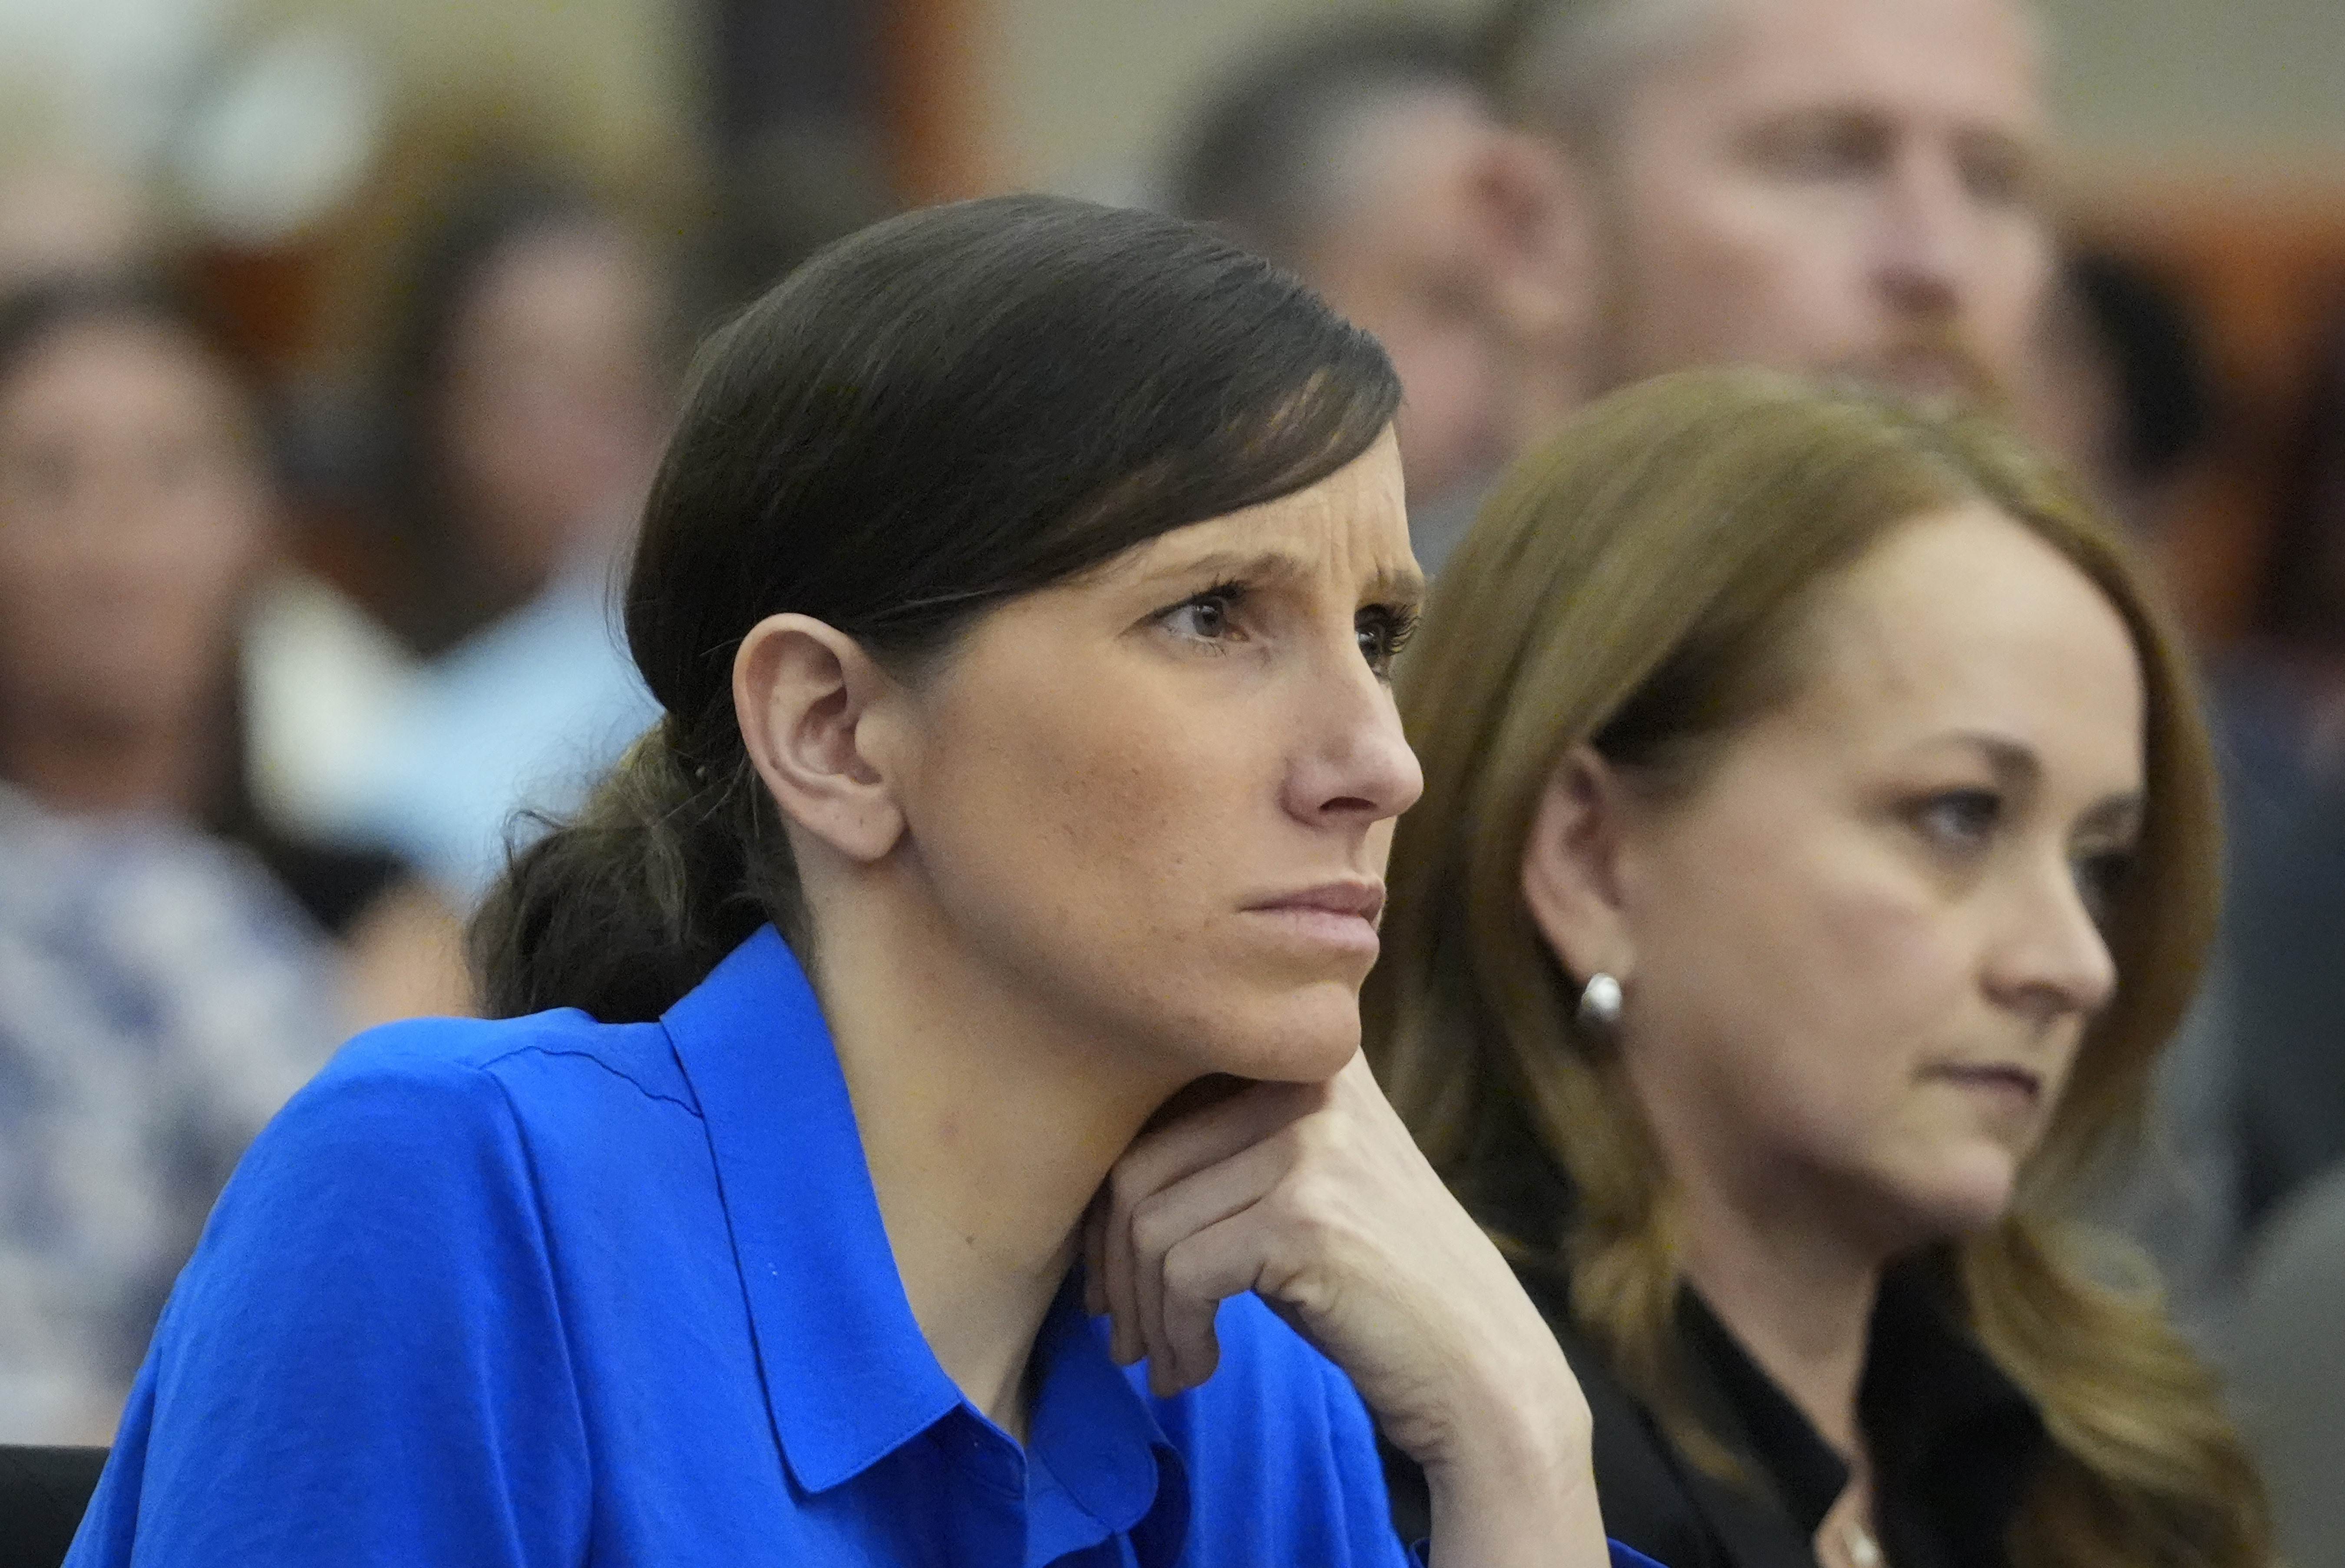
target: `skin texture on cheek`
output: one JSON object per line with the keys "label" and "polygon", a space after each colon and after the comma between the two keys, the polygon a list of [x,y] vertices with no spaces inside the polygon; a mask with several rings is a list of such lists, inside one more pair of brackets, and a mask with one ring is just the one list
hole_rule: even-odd
{"label": "skin texture on cheek", "polygon": [[1924,1077],[1924,1065],[1980,1026],[1973,964],[1936,893],[1898,862],[1849,805],[1820,808],[1804,771],[1746,756],[1731,776],[1715,781],[1721,809],[1703,814],[1670,844],[1639,926],[1657,935],[1640,948],[1639,968],[1659,981],[1642,989],[1628,1067],[1664,1145],[1695,1149],[1725,1186],[1758,1201],[1839,1204],[1848,1223],[1869,1229],[1886,1193],[1944,1219],[1999,1213],[2024,1149],[1983,1133],[1971,1107]]}
{"label": "skin texture on cheek", "polygon": [[1825,625],[1799,694],[1731,739],[1691,795],[1635,815],[1620,875],[1635,956],[1624,1045],[1629,1073],[1673,1166],[1734,1194],[1747,1210],[1801,1211],[1887,1250],[1992,1223],[2009,1205],[2020,1170],[2053,1117],[2085,1027],[2115,978],[2070,875],[2084,824],[2120,819],[2141,787],[2141,692],[2128,633],[2096,590],[2042,543],[1983,508],[1907,525],[1818,603]]}
{"label": "skin texture on cheek", "polygon": [[[902,854],[949,940],[1040,1009],[1102,1042],[1129,1042],[1178,1082],[1208,1072],[1311,1080],[1332,1075],[1358,1047],[1357,989],[1369,959],[1286,937],[1249,906],[1268,896],[1380,875],[1394,806],[1321,824],[1294,809],[1298,755],[1333,730],[1400,750],[1397,716],[1360,652],[1354,625],[1365,581],[1382,569],[1413,574],[1390,439],[1314,491],[1169,535],[1163,560],[1224,549],[1275,549],[1308,566],[1311,581],[1263,590],[1233,608],[1228,636],[1214,645],[1173,635],[1152,612],[1214,585],[1215,574],[1179,573],[1136,587],[1116,576],[1037,592],[989,612],[913,701],[919,740],[899,774],[908,830]],[[1351,794],[1396,794],[1365,763],[1359,779],[1330,785]]]}

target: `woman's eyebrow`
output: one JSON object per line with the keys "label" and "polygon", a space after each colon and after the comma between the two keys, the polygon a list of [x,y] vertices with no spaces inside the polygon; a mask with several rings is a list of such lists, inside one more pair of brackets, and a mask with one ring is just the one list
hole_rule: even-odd
{"label": "woman's eyebrow", "polygon": [[1413,564],[1404,567],[1389,566],[1380,569],[1371,579],[1365,591],[1365,596],[1371,601],[1395,602],[1413,608],[1419,606],[1426,597],[1428,586],[1427,579],[1421,570]]}
{"label": "woman's eyebrow", "polygon": [[2033,747],[2007,734],[1990,730],[1963,729],[1934,735],[1920,744],[1923,751],[1948,745],[1973,753],[1985,762],[1998,785],[2010,790],[2035,783],[2043,767]]}
{"label": "woman's eyebrow", "polygon": [[[1977,751],[1984,756],[2001,787],[2013,790],[2034,784],[2043,773],[2041,760],[2031,747],[2009,736],[1988,731],[1962,731],[1943,738]],[[2111,794],[2098,801],[2076,819],[2076,829],[2079,834],[2121,835],[2137,831],[2145,811],[2145,795],[2139,789]]]}
{"label": "woman's eyebrow", "polygon": [[2145,813],[2145,796],[2141,792],[2134,791],[2110,796],[2096,804],[2077,819],[2075,831],[2083,835],[2106,835],[2112,838],[2132,837],[2140,831]]}
{"label": "woman's eyebrow", "polygon": [[1313,574],[1310,563],[1294,552],[1274,550],[1255,551],[1219,551],[1166,563],[1150,574],[1153,577],[1191,577],[1203,575],[1255,585],[1277,585],[1305,581]]}
{"label": "woman's eyebrow", "polygon": [[[1151,580],[1205,576],[1258,586],[1278,586],[1307,582],[1315,575],[1314,563],[1294,552],[1278,550],[1215,551],[1176,561],[1169,561],[1147,573]],[[1373,602],[1393,601],[1414,605],[1424,598],[1426,584],[1423,573],[1413,566],[1388,565],[1379,569],[1363,587],[1363,598]]]}

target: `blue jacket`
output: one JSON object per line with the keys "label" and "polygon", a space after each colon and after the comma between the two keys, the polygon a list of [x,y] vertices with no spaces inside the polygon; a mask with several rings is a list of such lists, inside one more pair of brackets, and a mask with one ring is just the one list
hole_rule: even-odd
{"label": "blue jacket", "polygon": [[656,1024],[605,1027],[572,1009],[498,1023],[430,1019],[382,1028],[357,1040],[261,1134],[229,1186],[166,1311],[69,1564],[275,1565],[877,1564],[1400,1564],[1367,1414],[1345,1378],[1249,1296],[1223,1304],[1221,1369],[1202,1389],[1158,1401],[1107,1357],[1101,1326],[1063,1292],[1041,1332],[1031,1440],[1024,1450],[965,1401],[926,1346],[894,1270],[841,1073],[813,994],[770,927],[749,940]]}

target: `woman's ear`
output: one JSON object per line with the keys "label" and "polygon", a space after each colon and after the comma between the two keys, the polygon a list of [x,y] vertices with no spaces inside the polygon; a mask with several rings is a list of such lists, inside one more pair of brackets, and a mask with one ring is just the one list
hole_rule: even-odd
{"label": "woman's ear", "polygon": [[1620,857],[1630,803],[1620,774],[1594,748],[1583,745],[1568,754],[1552,773],[1538,804],[1521,862],[1522,889],[1530,915],[1565,970],[1581,983],[1600,971],[1626,983],[1637,956],[1621,895]]}
{"label": "woman's ear", "polygon": [[905,820],[894,786],[870,752],[872,708],[890,695],[894,684],[853,639],[818,620],[795,612],[769,616],[751,629],[737,650],[733,674],[735,710],[748,756],[789,823],[825,842],[849,861],[868,864],[886,856],[903,834]]}

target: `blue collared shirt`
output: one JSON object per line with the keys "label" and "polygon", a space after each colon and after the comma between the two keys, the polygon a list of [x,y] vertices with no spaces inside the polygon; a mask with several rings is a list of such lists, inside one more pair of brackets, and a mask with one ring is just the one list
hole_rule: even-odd
{"label": "blue collared shirt", "polygon": [[503,1022],[432,1020],[393,1026],[358,1039],[263,1132],[228,1189],[164,1316],[69,1564],[277,1565],[873,1564],[1400,1564],[1366,1411],[1344,1376],[1249,1296],[1223,1306],[1221,1368],[1203,1388],[1156,1401],[1113,1362],[1071,1291],[1054,1303],[1038,1341],[1030,1446],[1023,1449],[967,1402],[936,1361],[909,1310],[879,1219],[846,1087],[813,993],[770,927],[746,943],[658,1024],[604,1027],[570,1009]]}

